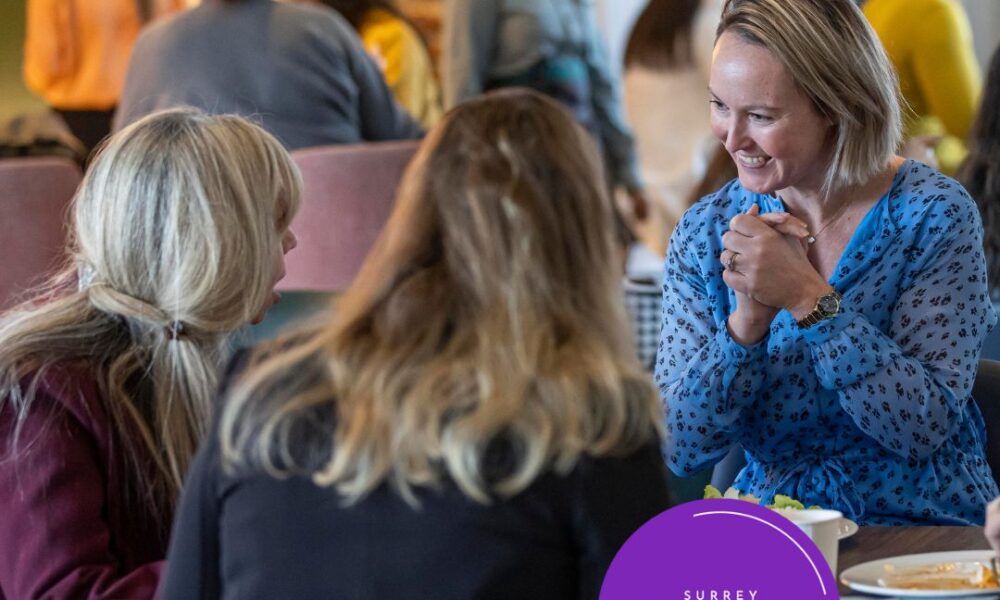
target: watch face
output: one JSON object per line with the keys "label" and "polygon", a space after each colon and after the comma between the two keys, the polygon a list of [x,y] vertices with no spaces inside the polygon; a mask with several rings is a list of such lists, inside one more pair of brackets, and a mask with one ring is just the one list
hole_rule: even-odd
{"label": "watch face", "polygon": [[840,306],[840,299],[834,294],[828,294],[819,298],[817,305],[820,311],[823,313],[824,317],[829,318],[834,316],[839,312]]}

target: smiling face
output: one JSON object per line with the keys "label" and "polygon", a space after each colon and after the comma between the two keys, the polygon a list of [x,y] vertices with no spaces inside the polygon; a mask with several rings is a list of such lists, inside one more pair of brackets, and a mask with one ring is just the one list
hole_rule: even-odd
{"label": "smiling face", "polygon": [[713,132],[723,143],[737,165],[740,182],[746,189],[759,193],[771,193],[791,189],[807,193],[817,193],[822,187],[830,157],[832,124],[815,110],[813,104],[797,85],[784,65],[766,48],[748,42],[735,33],[725,31],[719,39],[714,52],[710,78],[711,125]]}

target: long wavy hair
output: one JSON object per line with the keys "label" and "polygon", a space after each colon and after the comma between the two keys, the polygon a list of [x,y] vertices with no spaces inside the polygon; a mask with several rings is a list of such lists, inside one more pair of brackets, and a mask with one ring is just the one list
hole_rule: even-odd
{"label": "long wavy hair", "polygon": [[429,135],[404,176],[395,208],[379,240],[324,329],[257,362],[236,383],[221,418],[222,461],[229,468],[311,476],[320,485],[332,486],[351,503],[385,482],[415,504],[414,488],[452,481],[469,497],[481,503],[520,492],[546,471],[569,472],[581,455],[626,454],[659,435],[660,407],[650,381],[635,358],[620,292],[622,255],[614,240],[612,211],[595,145],[562,107],[537,93],[516,89],[492,93],[453,109]]}
{"label": "long wavy hair", "polygon": [[228,334],[250,321],[271,295],[275,252],[299,201],[299,174],[278,141],[258,127],[236,116],[209,116],[190,110],[175,110],[151,115],[116,134],[100,149],[73,201],[73,235],[66,268],[33,299],[7,312],[0,320],[0,410],[16,416],[4,460],[16,460],[34,441],[21,436],[22,425],[33,408],[33,401],[50,370],[68,368],[92,378],[123,448],[132,490],[168,523],[187,468],[208,424],[218,371]]}
{"label": "long wavy hair", "polygon": [[969,141],[969,154],[959,169],[957,177],[975,200],[981,213],[984,227],[984,244],[987,261],[990,290],[1000,290],[1000,111],[996,110],[1000,102],[1000,47],[991,58],[983,91],[980,110],[971,131]]}

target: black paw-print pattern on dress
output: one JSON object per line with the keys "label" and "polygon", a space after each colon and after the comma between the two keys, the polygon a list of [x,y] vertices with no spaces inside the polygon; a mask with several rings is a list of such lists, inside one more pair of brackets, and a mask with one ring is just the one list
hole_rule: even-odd
{"label": "black paw-print pattern on dress", "polygon": [[785,210],[779,199],[745,191],[736,180],[687,211],[673,235],[665,269],[662,328],[656,363],[656,380],[663,397],[667,430],[665,458],[672,471],[684,476],[716,463],[737,443],[745,449],[748,461],[735,486],[768,502],[776,492],[840,511],[862,524],[983,524],[985,503],[1000,493],[984,458],[985,433],[981,414],[970,396],[982,342],[997,320],[987,292],[981,221],[975,205],[958,183],[913,160],[901,165],[889,192],[869,211],[848,244],[829,282],[843,295],[843,312],[833,319],[801,331],[788,311],[778,313],[765,340],[746,349],[731,338],[724,323],[735,308],[735,297],[722,280],[721,239],[731,218],[758,202],[762,213]]}

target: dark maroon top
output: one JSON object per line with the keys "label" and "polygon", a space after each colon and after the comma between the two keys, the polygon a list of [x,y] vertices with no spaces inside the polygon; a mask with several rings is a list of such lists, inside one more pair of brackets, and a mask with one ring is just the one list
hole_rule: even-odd
{"label": "dark maroon top", "polygon": [[[40,385],[22,431],[17,458],[0,463],[0,599],[55,598],[153,598],[161,574],[169,531],[154,518],[151,509],[135,499],[126,477],[128,473],[120,442],[91,378],[60,370],[49,373]],[[0,412],[0,448],[8,448],[15,418],[10,408]]]}

